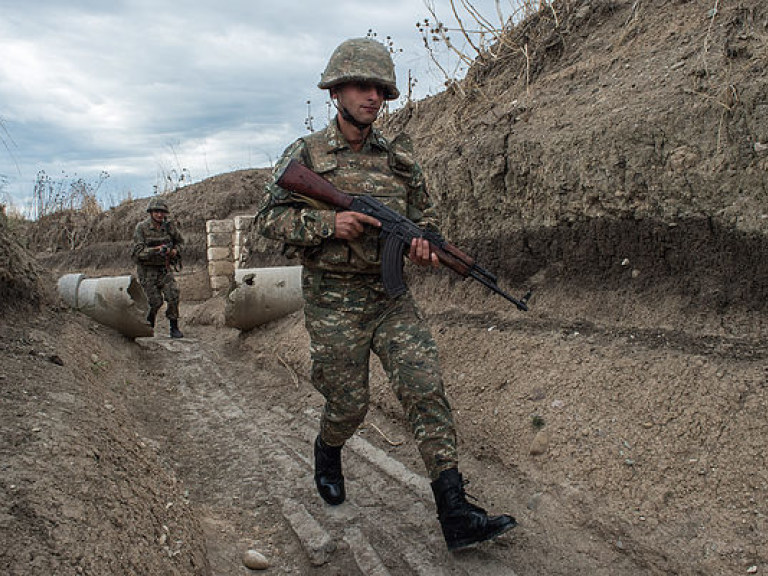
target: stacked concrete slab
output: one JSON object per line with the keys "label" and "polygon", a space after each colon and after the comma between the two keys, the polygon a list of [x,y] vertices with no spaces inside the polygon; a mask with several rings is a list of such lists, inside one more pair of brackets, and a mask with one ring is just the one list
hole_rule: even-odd
{"label": "stacked concrete slab", "polygon": [[208,270],[211,288],[214,294],[219,294],[228,290],[233,283],[235,271],[248,259],[248,238],[255,216],[237,216],[233,219],[217,220],[210,220],[206,222]]}
{"label": "stacked concrete slab", "polygon": [[248,241],[251,228],[256,217],[251,215],[249,216],[235,216],[234,221],[233,254],[236,269],[240,268],[247,260],[249,254],[248,249]]}
{"label": "stacked concrete slab", "polygon": [[233,245],[235,227],[233,219],[224,220],[210,220],[206,222],[208,270],[211,288],[214,295],[227,291],[234,278],[235,263]]}

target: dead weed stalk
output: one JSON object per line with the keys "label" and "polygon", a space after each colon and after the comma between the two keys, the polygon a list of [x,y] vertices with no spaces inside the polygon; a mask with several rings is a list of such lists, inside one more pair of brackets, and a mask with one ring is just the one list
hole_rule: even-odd
{"label": "dead weed stalk", "polygon": [[[506,13],[502,8],[500,0],[495,0],[496,22],[482,14],[470,0],[449,0],[454,25],[447,25],[438,15],[433,0],[425,0],[425,6],[431,16],[416,24],[430,59],[444,77],[446,86],[451,86],[463,95],[467,94],[458,81],[460,76],[472,66],[494,61],[501,57],[502,53],[510,50],[521,54],[525,63],[524,75],[527,90],[531,80],[531,53],[527,42],[520,44],[513,41],[511,31],[519,23],[531,16],[544,10],[551,10],[555,29],[559,28],[560,20],[553,0],[509,0],[510,10]],[[439,46],[443,46],[456,61],[453,68],[441,61]],[[459,33],[463,41],[461,48],[453,41],[451,33]]]}

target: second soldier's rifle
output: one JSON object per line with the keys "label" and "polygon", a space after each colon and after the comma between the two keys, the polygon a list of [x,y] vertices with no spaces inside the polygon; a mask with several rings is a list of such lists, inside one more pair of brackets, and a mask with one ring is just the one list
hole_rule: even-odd
{"label": "second soldier's rifle", "polygon": [[420,228],[417,224],[386,206],[370,195],[352,195],[344,193],[322,177],[295,160],[290,160],[277,179],[276,184],[284,189],[328,204],[339,209],[366,214],[381,222],[381,235],[384,239],[384,246],[382,256],[382,281],[387,294],[394,298],[404,293],[406,288],[403,278],[403,256],[410,246],[413,238],[423,238],[429,241],[432,252],[436,254],[440,262],[464,278],[470,277],[511,302],[521,311],[528,311],[527,302],[530,297],[530,292],[520,299],[516,299],[498,287],[496,276],[478,266],[474,259],[455,246],[449,243],[438,233]]}
{"label": "second soldier's rifle", "polygon": [[165,263],[165,268],[170,269],[172,265],[177,271],[181,264],[180,256],[178,254],[171,258],[171,251],[174,247],[173,243],[166,242],[162,240],[151,240],[147,242],[147,246],[151,248],[160,248],[157,251],[158,256],[164,259]]}

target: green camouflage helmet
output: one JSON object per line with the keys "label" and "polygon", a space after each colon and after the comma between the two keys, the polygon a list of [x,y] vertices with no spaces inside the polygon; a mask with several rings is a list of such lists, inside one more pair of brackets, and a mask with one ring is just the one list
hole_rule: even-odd
{"label": "green camouflage helmet", "polygon": [[168,214],[169,210],[167,204],[163,198],[152,197],[149,202],[146,210],[147,212],[158,211],[162,211]]}
{"label": "green camouflage helmet", "polygon": [[372,82],[383,86],[385,90],[385,99],[393,100],[399,97],[399,92],[396,85],[396,79],[394,65],[388,50],[382,43],[369,38],[356,38],[345,41],[337,47],[331,56],[319,82],[318,87],[322,89],[327,89],[349,82]]}

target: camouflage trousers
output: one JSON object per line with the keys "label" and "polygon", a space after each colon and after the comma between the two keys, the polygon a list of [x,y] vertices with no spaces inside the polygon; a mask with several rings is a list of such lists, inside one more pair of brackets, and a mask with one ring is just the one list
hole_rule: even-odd
{"label": "camouflage trousers", "polygon": [[176,283],[172,270],[164,266],[156,266],[138,265],[137,270],[138,278],[147,298],[150,309],[156,312],[162,307],[164,299],[167,303],[166,316],[169,319],[179,319],[179,308],[180,292]]}
{"label": "camouflage trousers", "polygon": [[325,398],[320,431],[323,441],[332,446],[342,446],[363,422],[369,407],[369,363],[371,351],[378,356],[410,425],[423,461],[431,478],[435,480],[441,471],[457,466],[456,433],[450,406],[445,394],[440,371],[436,344],[410,293],[395,299],[388,298],[378,277],[310,271],[305,268],[303,274],[304,309],[312,362],[311,377],[313,385]]}

